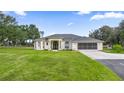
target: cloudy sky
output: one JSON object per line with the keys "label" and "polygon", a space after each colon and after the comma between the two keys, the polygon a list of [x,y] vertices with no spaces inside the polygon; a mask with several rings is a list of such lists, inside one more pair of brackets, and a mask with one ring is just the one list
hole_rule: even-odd
{"label": "cloudy sky", "polygon": [[118,26],[119,22],[124,19],[124,12],[121,12],[103,11],[92,12],[88,11],[51,11],[47,12],[43,11],[26,11],[28,12],[20,11],[13,11],[9,12],[3,12],[6,13],[8,15],[15,16],[19,24],[35,24],[42,32],[42,29],[45,33],[45,36],[52,34],[56,34],[55,33],[59,34],[64,33],[68,33],[75,34],[83,36],[88,36],[90,30],[95,29],[101,27],[99,26],[108,25],[114,27],[114,26]]}

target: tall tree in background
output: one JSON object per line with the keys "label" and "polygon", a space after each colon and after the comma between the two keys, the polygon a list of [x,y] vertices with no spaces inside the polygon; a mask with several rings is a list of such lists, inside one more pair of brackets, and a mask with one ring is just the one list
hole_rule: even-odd
{"label": "tall tree in background", "polygon": [[120,44],[120,32],[119,27],[115,27],[112,32],[113,36],[110,38],[113,38],[113,43],[116,44]]}
{"label": "tall tree in background", "polygon": [[13,32],[11,31],[14,31],[13,27],[17,24],[16,19],[14,17],[7,15],[7,16],[1,13],[0,14],[0,40],[2,44],[5,44],[6,41],[11,41],[9,39],[11,38],[9,38]]}
{"label": "tall tree in background", "polygon": [[[30,40],[34,41],[33,40],[40,37],[39,31],[37,27],[33,24],[27,25],[18,25],[15,18],[11,16],[3,14],[4,13],[0,12],[0,45],[8,45],[6,46],[10,45],[14,46],[19,45],[26,45],[26,42],[25,41]],[[32,46],[32,41],[31,44]]]}
{"label": "tall tree in background", "polygon": [[90,31],[89,36],[90,37],[102,40],[101,37],[99,29],[96,29],[93,31],[94,30]]}
{"label": "tall tree in background", "polygon": [[122,20],[119,25],[119,30],[120,32],[119,31],[120,35],[120,42],[124,47],[124,20]]}
{"label": "tall tree in background", "polygon": [[111,37],[112,33],[112,30],[114,30],[110,27],[106,25],[104,26],[102,26],[102,27],[91,32],[90,32],[89,36],[93,38],[99,39],[105,41],[106,43],[110,42],[110,40],[112,36]]}
{"label": "tall tree in background", "polygon": [[32,39],[33,40],[40,37],[38,28],[33,24],[30,24],[28,30],[28,39]]}
{"label": "tall tree in background", "polygon": [[102,27],[91,32],[90,32],[89,36],[97,39],[104,40],[105,42],[106,43],[113,44],[111,45],[115,44],[119,44],[123,45],[124,48],[124,20],[122,20],[119,25],[120,26],[116,27],[102,26]]}

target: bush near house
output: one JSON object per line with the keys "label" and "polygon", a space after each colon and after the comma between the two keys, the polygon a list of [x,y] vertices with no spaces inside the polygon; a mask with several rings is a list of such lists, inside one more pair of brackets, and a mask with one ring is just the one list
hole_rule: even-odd
{"label": "bush near house", "polygon": [[123,49],[122,45],[118,44],[114,44],[116,45],[113,45],[112,49],[104,48],[104,50],[102,51],[109,53],[124,53],[124,47]]}
{"label": "bush near house", "polygon": [[117,44],[112,46],[114,47],[112,49],[116,51],[114,52],[121,53],[119,52],[123,51],[123,47],[121,45]]}

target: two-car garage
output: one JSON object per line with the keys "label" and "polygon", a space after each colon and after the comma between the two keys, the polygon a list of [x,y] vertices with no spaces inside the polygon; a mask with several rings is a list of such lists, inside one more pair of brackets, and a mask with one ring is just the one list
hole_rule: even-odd
{"label": "two-car garage", "polygon": [[79,51],[81,49],[97,49],[97,43],[78,43],[78,47]]}
{"label": "two-car garage", "polygon": [[[103,42],[105,42],[97,39],[96,39],[88,37],[84,37],[77,39],[72,42],[74,43],[72,48],[74,49],[77,50],[103,50]],[[73,47],[74,47],[75,48],[73,48]]]}

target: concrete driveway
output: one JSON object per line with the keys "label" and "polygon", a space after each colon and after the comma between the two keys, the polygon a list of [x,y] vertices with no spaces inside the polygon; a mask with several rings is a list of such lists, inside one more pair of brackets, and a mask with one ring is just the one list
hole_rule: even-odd
{"label": "concrete driveway", "polygon": [[106,53],[101,51],[93,50],[79,50],[80,52],[88,56],[93,59],[124,59],[124,54],[120,54]]}
{"label": "concrete driveway", "polygon": [[112,70],[124,80],[124,54],[118,54],[106,53],[101,51],[93,50],[80,50],[80,52],[88,56],[89,57],[98,61],[110,68]]}

